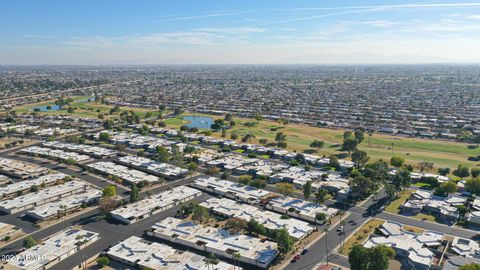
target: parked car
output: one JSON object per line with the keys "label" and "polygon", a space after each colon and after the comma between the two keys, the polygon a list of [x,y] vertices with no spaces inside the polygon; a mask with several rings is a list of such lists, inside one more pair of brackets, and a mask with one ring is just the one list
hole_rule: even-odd
{"label": "parked car", "polygon": [[291,263],[295,263],[296,262],[300,259],[301,255],[300,254],[296,254],[298,255],[295,255],[291,261]]}

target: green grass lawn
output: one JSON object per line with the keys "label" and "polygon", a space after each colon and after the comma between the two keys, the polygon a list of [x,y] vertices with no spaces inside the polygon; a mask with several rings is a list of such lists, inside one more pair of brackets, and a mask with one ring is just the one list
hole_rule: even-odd
{"label": "green grass lawn", "polygon": [[390,204],[386,206],[385,211],[389,212],[390,213],[397,214],[401,211],[400,207],[410,198],[411,194],[415,192],[414,190],[406,190],[400,194],[399,195],[397,199],[393,200]]}
{"label": "green grass lawn", "polygon": [[419,220],[426,220],[426,221],[442,223],[439,219],[438,221],[437,218],[433,215],[425,213],[419,213],[413,216],[412,217]]}
{"label": "green grass lawn", "polygon": [[427,183],[418,182],[412,185],[418,187],[425,189],[432,189],[432,186],[431,185]]}
{"label": "green grass lawn", "polygon": [[[359,148],[368,153],[372,160],[389,160],[392,155],[392,143],[393,145],[393,154],[404,157],[408,163],[416,166],[421,162],[425,161],[434,163],[435,168],[444,167],[456,168],[460,164],[464,164],[471,167],[477,164],[467,160],[469,156],[473,156],[480,155],[480,148],[472,149],[467,146],[469,144],[426,139],[398,137],[380,134],[373,134],[371,137],[367,135]],[[252,119],[239,118],[235,118],[236,124],[237,125],[227,131],[227,138],[232,133],[238,134],[240,138],[247,133],[251,133],[256,137],[253,143],[258,143],[258,139],[266,139],[270,142],[274,142],[275,135],[277,131],[284,132],[287,136],[287,150],[301,152],[306,149],[310,149],[309,144],[315,139],[325,141],[325,147],[318,150],[317,155],[332,155],[341,154],[339,146],[342,142],[343,134],[343,130],[321,128],[298,124],[291,124],[284,126],[276,122],[266,120],[258,122]],[[166,120],[167,126],[171,128],[177,128],[189,122],[182,119],[185,116],[190,116],[194,115],[211,117],[215,119],[222,117],[220,116],[192,113],[186,113],[176,118]],[[248,121],[257,123],[251,127],[245,125]],[[215,132],[212,136],[220,137],[220,132]],[[277,130],[272,132],[272,128]]]}
{"label": "green grass lawn", "polygon": [[346,256],[348,256],[349,253],[353,246],[357,244],[363,244],[363,243],[374,231],[378,226],[382,225],[385,221],[380,219],[374,219],[370,220],[361,227],[356,233],[352,235],[346,240],[344,244],[343,249],[340,250],[340,253]]}
{"label": "green grass lawn", "polygon": [[[42,112],[37,112],[38,114],[55,115],[66,115],[82,117],[98,118],[99,114],[104,114],[106,118],[113,117],[107,115],[111,108],[115,107],[111,105],[107,105],[91,101],[89,102],[73,102],[69,105],[59,110],[53,110]],[[23,105],[15,108],[14,110],[18,113],[32,113],[34,108],[40,106],[54,105],[55,100],[47,101]],[[120,107],[121,111],[133,111],[138,114],[143,119],[148,112],[153,116],[157,116],[159,111],[153,110],[140,108]],[[88,98],[90,96],[75,96],[70,98],[74,100],[79,100]],[[68,113],[66,109],[72,107],[76,110],[72,113]]]}
{"label": "green grass lawn", "polygon": [[[358,148],[368,153],[372,161],[381,159],[389,161],[392,154],[404,157],[408,163],[418,168],[419,162],[433,162],[435,168],[443,167],[456,168],[460,163],[472,167],[479,163],[467,160],[469,156],[475,156],[480,155],[480,148],[468,148],[469,144],[425,139],[400,137],[378,134],[374,134],[370,136],[366,135],[364,140]],[[276,131],[284,132],[287,136],[287,150],[301,152],[310,148],[309,144],[315,139],[325,141],[325,148],[316,150],[318,156],[343,154],[339,147],[342,142],[344,130],[321,128],[298,124],[290,124],[285,126],[273,121],[257,121],[253,119],[235,117],[236,125],[227,131],[227,139],[233,133],[239,134],[239,138],[248,133],[255,135],[254,143],[259,143],[259,139],[266,139],[270,142],[274,142]],[[71,105],[78,109],[72,114],[68,114],[66,110],[40,112],[41,114],[74,115],[89,117],[98,117],[98,113],[107,113],[113,106],[92,102],[75,102]],[[175,118],[165,119],[168,128],[177,128],[190,122],[182,119],[185,116],[207,116],[217,119],[223,116],[208,115],[195,113],[185,113]],[[21,113],[30,113],[35,106],[54,104],[54,100],[19,106],[15,110]],[[122,110],[133,110],[142,117],[150,111],[154,116],[158,113],[154,110],[135,108],[122,108]],[[221,132],[214,132],[213,136],[220,138]],[[246,122],[256,124],[253,126],[246,126]],[[87,97],[71,97],[76,100]]]}

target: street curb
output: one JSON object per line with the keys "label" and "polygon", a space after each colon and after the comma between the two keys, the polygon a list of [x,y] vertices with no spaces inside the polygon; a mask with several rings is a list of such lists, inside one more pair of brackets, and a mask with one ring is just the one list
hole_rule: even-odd
{"label": "street curb", "polygon": [[[426,220],[422,220],[411,218],[411,217],[398,214],[394,214],[389,212],[385,212],[388,214],[397,216],[405,218],[424,223],[428,223],[441,226],[454,230],[461,230],[477,234],[479,232],[473,230],[462,228],[451,226],[446,225],[444,224],[433,222]],[[424,228],[423,229],[429,230],[431,229]]]}
{"label": "street curb", "polygon": [[[352,236],[359,231],[361,227],[362,228],[365,224],[371,220],[373,219],[370,217],[368,218],[353,231],[350,233],[347,239],[347,240],[351,238],[351,236]],[[346,256],[344,255],[343,255],[338,251],[340,250],[338,250],[341,245],[341,243],[332,249],[337,252],[338,255]]]}

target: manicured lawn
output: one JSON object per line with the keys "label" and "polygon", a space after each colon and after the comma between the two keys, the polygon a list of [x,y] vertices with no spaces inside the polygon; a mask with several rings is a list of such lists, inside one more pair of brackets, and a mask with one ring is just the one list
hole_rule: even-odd
{"label": "manicured lawn", "polygon": [[378,226],[382,225],[385,221],[380,219],[374,219],[370,220],[361,227],[356,233],[352,235],[345,241],[344,246],[342,250],[339,252],[347,257],[352,247],[356,244],[363,244],[363,243],[374,231]]}
{"label": "manicured lawn", "polygon": [[418,182],[412,185],[422,188],[429,189],[431,189],[432,188],[430,184],[426,183]]}
{"label": "manicured lawn", "polygon": [[[417,214],[413,216],[412,217],[419,220],[424,220],[432,222],[437,222],[437,221],[436,217],[430,214],[422,213],[418,213],[420,214]],[[439,223],[441,223],[440,221]]]}
{"label": "manicured lawn", "polygon": [[[460,163],[471,167],[477,164],[472,161],[468,161],[468,157],[480,155],[480,148],[469,148],[468,144],[435,140],[391,136],[380,134],[374,134],[370,136],[366,135],[364,140],[358,148],[368,153],[372,161],[382,159],[388,161],[392,155],[397,155],[405,158],[408,163],[418,167],[419,162],[433,162],[435,168],[443,167],[456,168]],[[231,133],[239,134],[239,139],[248,132],[256,136],[252,143],[258,143],[260,139],[267,139],[269,143],[274,141],[276,132],[282,132],[287,135],[287,150],[301,152],[309,148],[311,142],[316,139],[324,141],[326,146],[322,149],[317,149],[317,156],[345,154],[339,149],[342,142],[343,130],[322,128],[299,124],[291,124],[284,126],[277,122],[264,120],[258,121],[251,119],[234,117],[237,125],[227,131],[227,139]],[[77,108],[74,113],[68,114],[66,110],[38,112],[42,114],[59,115],[74,115],[88,117],[98,117],[98,113],[107,113],[113,106],[92,102],[74,102],[71,106]],[[164,120],[169,128],[177,128],[190,122],[182,119],[185,116],[190,116],[194,115],[211,117],[215,119],[223,117],[221,116],[200,114],[196,113],[185,113],[180,116]],[[32,108],[42,105],[54,105],[54,100],[19,106],[15,110],[21,113],[32,113]],[[133,110],[142,117],[150,111],[154,116],[158,113],[154,110],[121,107],[122,110]],[[213,136],[220,138],[221,132],[214,132]],[[245,123],[256,123],[252,126],[246,126]],[[71,97],[76,100],[87,97]]]}
{"label": "manicured lawn", "polygon": [[[115,106],[98,103],[91,101],[93,102],[74,102],[69,105],[71,106],[66,106],[60,110],[53,110],[42,112],[37,112],[38,114],[57,115],[68,115],[72,116],[85,117],[98,118],[98,114],[104,114],[106,119],[112,116],[105,115]],[[54,105],[55,100],[41,102],[23,105],[15,108],[18,113],[32,113],[34,108],[39,106]],[[154,110],[140,108],[120,107],[121,111],[133,111],[143,118],[149,112],[154,116],[158,115],[158,111]],[[77,97],[70,97],[75,100],[85,99],[89,96],[75,96]],[[76,110],[72,113],[68,113],[67,110],[68,107],[72,107]]]}
{"label": "manicured lawn", "polygon": [[178,128],[183,125],[188,124],[189,124],[189,121],[181,119],[183,118],[181,117],[174,117],[176,118],[171,118],[167,119],[164,121],[167,125],[169,127],[174,128]]}
{"label": "manicured lawn", "polygon": [[[393,154],[404,157],[408,163],[417,166],[421,162],[425,161],[434,163],[435,168],[444,167],[456,168],[460,164],[464,164],[468,166],[475,166],[475,162],[467,160],[469,156],[473,156],[480,155],[480,148],[474,149],[468,148],[468,144],[452,142],[414,138],[399,137],[380,134],[374,134],[371,136],[366,135],[359,148],[368,153],[372,160],[390,160],[392,153],[392,143],[393,145]],[[250,133],[255,136],[254,143],[258,143],[259,139],[266,139],[270,142],[274,142],[276,132],[282,132],[287,135],[287,150],[301,152],[307,149],[310,149],[309,144],[315,139],[325,141],[325,148],[317,150],[317,155],[321,156],[326,155],[334,155],[341,154],[340,147],[343,137],[343,130],[321,128],[298,124],[291,124],[284,126],[276,122],[266,120],[258,122],[253,119],[248,119],[235,117],[236,126],[226,132],[229,139],[231,133],[237,133],[240,139],[243,135]],[[176,118],[166,120],[168,127],[176,128],[189,122],[182,120],[183,116],[194,115],[211,117],[215,119],[223,117],[221,116],[200,114],[186,113]],[[215,132],[212,136],[220,137],[221,132]],[[257,123],[253,126],[245,126],[246,122],[251,123]],[[273,131],[270,129],[277,129]]]}
{"label": "manicured lawn", "polygon": [[416,227],[405,225],[403,225],[403,229],[413,233],[415,233],[419,234],[424,232],[424,229],[423,229]]}
{"label": "manicured lawn", "polygon": [[386,205],[385,211],[389,212],[390,213],[397,214],[399,213],[401,209],[400,208],[407,200],[411,195],[411,194],[415,192],[414,190],[405,190],[405,191],[400,194],[399,194],[398,198],[394,200],[387,206]]}

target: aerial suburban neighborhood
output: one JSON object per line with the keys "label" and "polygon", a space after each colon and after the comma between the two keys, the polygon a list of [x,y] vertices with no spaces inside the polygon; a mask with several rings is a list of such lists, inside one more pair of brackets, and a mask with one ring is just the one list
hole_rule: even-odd
{"label": "aerial suburban neighborhood", "polygon": [[[151,103],[132,99],[137,88],[126,82],[123,95],[111,91],[121,86],[94,86],[69,92],[62,90],[39,92],[27,103],[10,101],[1,114],[2,149],[0,153],[1,195],[0,208],[1,242],[4,269],[95,269],[103,266],[118,269],[294,269],[353,268],[353,264],[365,263],[367,256],[382,269],[457,269],[463,265],[480,262],[480,247],[477,239],[480,217],[480,187],[477,140],[479,114],[473,113],[470,122],[462,124],[464,137],[424,136],[417,132],[406,136],[371,128],[365,123],[344,125],[343,129],[330,129],[316,121],[303,121],[300,114],[272,114],[260,109],[252,102],[241,111],[226,102],[223,108],[206,105],[194,106],[185,102],[186,96],[175,98],[183,104],[163,98]],[[415,152],[415,141],[419,147],[430,146],[432,151],[412,158],[409,152]],[[450,151],[466,151],[472,156],[449,159]],[[307,134],[295,133],[289,129],[308,129]],[[237,98],[222,97],[222,100],[242,101]],[[378,119],[381,126],[392,120]],[[310,72],[325,72],[315,66]],[[103,71],[99,66],[97,73],[107,76]],[[120,100],[128,96],[129,104]],[[432,67],[431,72],[443,72]],[[198,109],[207,106],[211,111]],[[319,119],[327,119],[313,112]]]}
{"label": "aerial suburban neighborhood", "polygon": [[107,0],[60,1],[0,0],[0,197],[0,270],[240,270],[480,270],[480,26],[480,1],[375,1],[248,0],[240,1],[195,0],[161,1]]}

